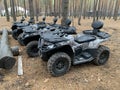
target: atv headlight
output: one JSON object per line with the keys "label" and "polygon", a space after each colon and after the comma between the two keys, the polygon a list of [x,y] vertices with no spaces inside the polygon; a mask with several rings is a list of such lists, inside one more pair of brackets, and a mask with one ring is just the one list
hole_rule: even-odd
{"label": "atv headlight", "polygon": [[37,31],[36,33],[32,33],[31,35],[38,35]]}
{"label": "atv headlight", "polygon": [[44,44],[44,40],[42,38],[40,41],[41,46],[45,45]]}
{"label": "atv headlight", "polygon": [[50,49],[54,47],[54,45],[49,45],[48,48]]}
{"label": "atv headlight", "polygon": [[28,37],[30,35],[27,34],[23,36],[25,37],[24,38]]}

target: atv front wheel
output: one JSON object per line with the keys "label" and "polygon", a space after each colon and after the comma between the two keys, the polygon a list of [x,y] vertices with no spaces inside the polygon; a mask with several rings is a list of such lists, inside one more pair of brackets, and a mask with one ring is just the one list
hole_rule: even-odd
{"label": "atv front wheel", "polygon": [[97,66],[103,65],[107,62],[109,58],[110,52],[109,48],[102,45],[98,48],[97,53],[97,55],[95,59],[93,61],[95,65],[99,65]]}
{"label": "atv front wheel", "polygon": [[48,71],[52,76],[59,76],[63,75],[68,71],[69,71],[71,64],[71,60],[70,56],[63,52],[58,52],[60,53],[56,53],[52,55],[48,61],[47,65]]}
{"label": "atv front wheel", "polygon": [[38,50],[39,52],[38,45],[38,41],[33,41],[29,43],[28,43],[26,47],[26,51],[29,57],[35,57],[39,56]]}
{"label": "atv front wheel", "polygon": [[17,39],[20,45],[23,46],[24,46],[24,44],[22,40],[22,32],[18,37]]}

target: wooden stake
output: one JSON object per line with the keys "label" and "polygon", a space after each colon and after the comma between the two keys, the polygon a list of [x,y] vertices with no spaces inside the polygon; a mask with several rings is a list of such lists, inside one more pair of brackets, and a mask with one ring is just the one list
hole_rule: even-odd
{"label": "wooden stake", "polygon": [[19,76],[23,75],[23,71],[22,60],[22,56],[18,56],[18,74]]}

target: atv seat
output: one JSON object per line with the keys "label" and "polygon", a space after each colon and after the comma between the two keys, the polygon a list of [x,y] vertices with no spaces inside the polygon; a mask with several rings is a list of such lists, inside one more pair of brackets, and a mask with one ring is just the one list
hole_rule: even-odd
{"label": "atv seat", "polygon": [[42,29],[46,27],[46,24],[41,24],[40,26],[39,24],[37,30]]}
{"label": "atv seat", "polygon": [[86,34],[92,35],[93,34],[93,30],[84,30],[83,33]]}
{"label": "atv seat", "polygon": [[104,32],[99,32],[98,31],[97,36],[103,39],[111,37],[110,36],[108,33]]}
{"label": "atv seat", "polygon": [[37,32],[31,28],[31,27],[27,27],[22,30],[26,33],[30,33]]}
{"label": "atv seat", "polygon": [[22,27],[27,26],[29,25],[26,23],[21,23],[17,24],[18,27]]}
{"label": "atv seat", "polygon": [[97,38],[95,36],[85,35],[77,37],[76,36],[75,41],[78,43],[83,43],[93,41]]}
{"label": "atv seat", "polygon": [[56,43],[64,41],[67,41],[67,39],[58,37],[59,38],[55,37],[57,38],[46,39],[44,40],[51,42],[52,43]]}
{"label": "atv seat", "polygon": [[83,31],[84,34],[91,35],[96,35],[96,36],[101,38],[104,39],[109,37],[111,36],[107,33],[102,31],[95,32],[94,34],[93,30],[87,30]]}

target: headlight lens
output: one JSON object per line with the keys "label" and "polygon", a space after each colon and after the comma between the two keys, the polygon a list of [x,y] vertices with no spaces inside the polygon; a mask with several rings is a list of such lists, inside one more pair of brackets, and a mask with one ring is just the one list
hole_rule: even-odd
{"label": "headlight lens", "polygon": [[24,35],[25,38],[29,36],[27,33],[26,35]]}
{"label": "headlight lens", "polygon": [[50,49],[54,47],[54,45],[49,45],[48,48],[50,48]]}
{"label": "headlight lens", "polygon": [[42,38],[40,41],[41,46],[45,45],[44,44],[44,40]]}

